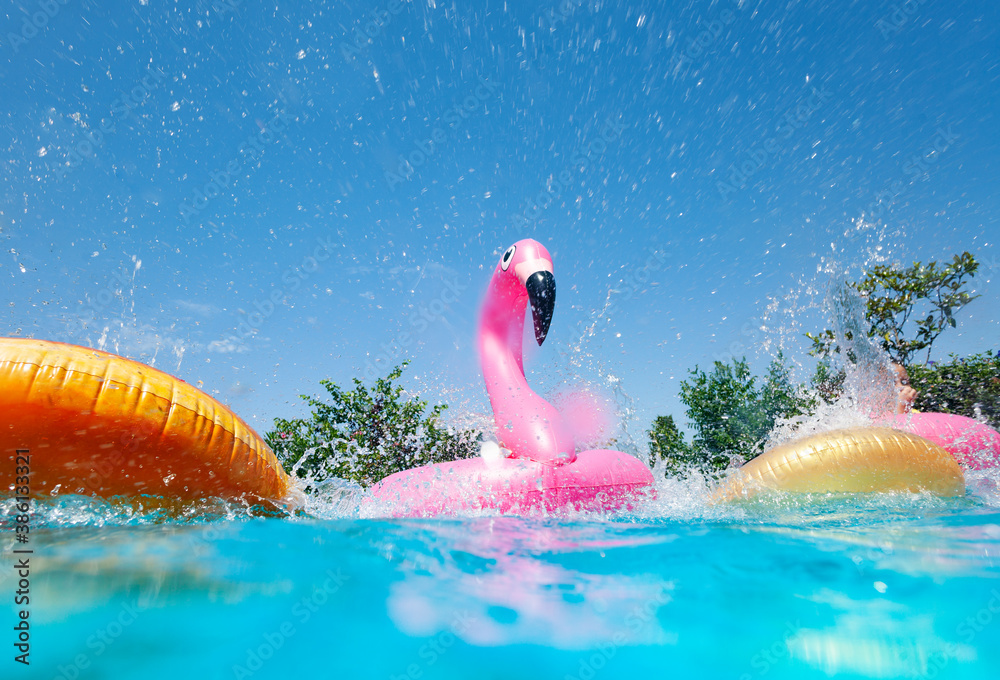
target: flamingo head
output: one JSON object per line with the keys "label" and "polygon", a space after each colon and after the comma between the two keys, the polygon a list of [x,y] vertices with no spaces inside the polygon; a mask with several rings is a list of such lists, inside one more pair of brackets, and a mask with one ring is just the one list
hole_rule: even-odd
{"label": "flamingo head", "polygon": [[520,295],[526,294],[531,305],[535,339],[540,346],[543,342],[550,326],[554,310],[556,289],[551,256],[543,245],[532,239],[522,239],[508,248],[503,255],[494,272],[494,282],[506,288],[515,290]]}

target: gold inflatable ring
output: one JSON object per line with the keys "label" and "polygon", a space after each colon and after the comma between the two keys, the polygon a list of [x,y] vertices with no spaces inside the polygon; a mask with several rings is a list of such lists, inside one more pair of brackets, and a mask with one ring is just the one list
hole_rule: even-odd
{"label": "gold inflatable ring", "polygon": [[747,462],[714,493],[713,500],[718,501],[749,497],[767,489],[803,493],[852,493],[906,491],[925,491],[945,497],[962,496],[966,493],[963,472],[955,459],[942,447],[918,436],[889,428],[857,428],[831,431],[811,436],[776,447]]}

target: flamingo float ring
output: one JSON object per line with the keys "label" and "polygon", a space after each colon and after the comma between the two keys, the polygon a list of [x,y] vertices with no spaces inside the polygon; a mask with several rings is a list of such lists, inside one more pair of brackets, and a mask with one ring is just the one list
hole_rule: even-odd
{"label": "flamingo float ring", "polygon": [[530,388],[524,375],[522,344],[526,307],[530,302],[536,342],[541,345],[547,337],[554,311],[556,288],[551,256],[544,246],[529,238],[508,247],[495,269],[483,303],[479,327],[479,347],[482,370],[493,411],[498,441],[510,456],[479,457],[424,466],[390,475],[373,487],[366,505],[381,506],[376,510],[399,516],[431,516],[451,511],[488,510],[522,513],[563,509],[606,511],[629,507],[637,497],[652,493],[653,478],[649,468],[635,457],[619,451],[600,449],[578,451],[572,430],[559,411]]}

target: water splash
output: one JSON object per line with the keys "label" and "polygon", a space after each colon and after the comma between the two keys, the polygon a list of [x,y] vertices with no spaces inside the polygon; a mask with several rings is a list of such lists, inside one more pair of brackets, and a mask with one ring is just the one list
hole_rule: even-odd
{"label": "water splash", "polygon": [[779,420],[768,436],[765,448],[769,449],[795,439],[836,429],[872,426],[877,419],[894,411],[897,395],[889,357],[879,344],[868,336],[868,323],[865,317],[865,300],[846,281],[843,276],[837,276],[829,285],[824,304],[829,313],[834,337],[828,356],[832,371],[843,375],[843,391],[832,403],[811,392],[806,395],[815,399],[817,404],[812,414]]}
{"label": "water splash", "polygon": [[[63,494],[33,499],[31,508],[32,530],[40,530],[73,527],[140,526],[166,524],[197,525],[225,521],[241,521],[260,516],[285,515],[281,509],[266,509],[238,501],[230,501],[219,498],[208,498],[195,501],[188,501],[152,496],[122,496],[103,498],[73,494]],[[15,498],[0,499],[0,530],[12,536],[17,503]]]}

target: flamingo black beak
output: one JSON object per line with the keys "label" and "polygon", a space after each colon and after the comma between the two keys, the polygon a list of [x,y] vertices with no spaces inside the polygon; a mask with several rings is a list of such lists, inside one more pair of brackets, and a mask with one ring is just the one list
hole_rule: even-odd
{"label": "flamingo black beak", "polygon": [[554,310],[556,287],[552,272],[542,270],[535,273],[528,277],[525,284],[528,293],[532,311],[535,336],[538,346],[542,345],[550,326]]}

